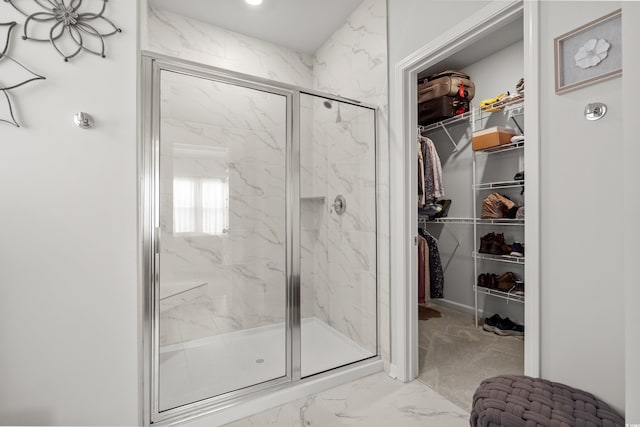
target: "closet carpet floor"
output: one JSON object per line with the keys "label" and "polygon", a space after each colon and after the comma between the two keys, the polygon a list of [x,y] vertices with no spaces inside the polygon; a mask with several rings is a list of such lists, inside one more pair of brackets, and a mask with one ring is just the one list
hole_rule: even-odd
{"label": "closet carpet floor", "polygon": [[441,317],[431,317],[427,320],[419,320],[419,380],[466,411],[471,412],[473,394],[482,380],[494,376],[504,374],[524,374],[524,339],[520,337],[502,337],[474,326],[474,315],[457,311],[431,301],[428,306],[441,313]]}

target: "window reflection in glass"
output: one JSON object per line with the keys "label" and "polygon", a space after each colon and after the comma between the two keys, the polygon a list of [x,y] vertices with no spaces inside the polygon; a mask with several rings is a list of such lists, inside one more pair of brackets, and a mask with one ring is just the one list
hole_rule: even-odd
{"label": "window reflection in glass", "polygon": [[223,179],[186,177],[175,177],[173,183],[173,228],[175,233],[200,233],[214,235],[222,235],[228,228],[228,181]]}

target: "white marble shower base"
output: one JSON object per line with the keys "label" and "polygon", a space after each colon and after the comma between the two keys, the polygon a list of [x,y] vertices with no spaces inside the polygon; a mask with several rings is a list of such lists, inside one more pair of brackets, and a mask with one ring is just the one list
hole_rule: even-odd
{"label": "white marble shower base", "polygon": [[[284,376],[286,368],[285,359],[285,334],[284,323],[269,326],[219,335],[193,341],[161,347],[160,354],[159,386],[160,411],[165,410]],[[302,373],[303,377],[331,369],[370,357],[374,355],[335,329],[314,317],[302,320],[301,331]]]}

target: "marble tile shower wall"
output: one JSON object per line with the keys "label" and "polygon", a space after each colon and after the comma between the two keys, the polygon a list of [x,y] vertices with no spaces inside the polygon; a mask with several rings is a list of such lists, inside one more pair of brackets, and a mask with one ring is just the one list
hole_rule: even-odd
{"label": "marble tile shower wall", "polygon": [[328,212],[326,184],[327,168],[327,147],[318,142],[317,136],[319,124],[316,119],[320,99],[307,95],[302,95],[300,101],[301,110],[300,117],[301,136],[300,141],[300,174],[301,264],[301,314],[303,318],[315,317],[328,324],[329,315],[325,299],[320,298],[326,296],[324,292],[318,293],[316,288],[320,283],[324,287],[329,279],[327,268],[328,264],[328,237],[326,231],[326,227]]}
{"label": "marble tile shower wall", "polygon": [[[314,88],[321,91],[337,94],[379,107],[377,129],[378,142],[377,159],[377,186],[378,208],[377,213],[378,251],[377,255],[378,307],[379,349],[387,368],[390,360],[389,299],[389,190],[388,93],[387,40],[387,0],[364,0],[360,6],[354,11],[343,26],[337,30],[315,54],[313,68]],[[336,163],[328,166],[329,182],[340,177],[351,170],[347,164],[340,164],[337,158]],[[349,299],[345,299],[341,309],[336,307],[333,314],[334,318],[350,319],[356,314],[349,310]],[[366,276],[377,271],[365,266],[361,260],[375,260],[373,256],[360,258],[354,265],[363,272],[359,280],[363,283],[367,283]],[[369,239],[364,227],[359,229],[353,224],[353,231],[343,234],[342,239]],[[340,254],[340,247],[345,240],[333,239],[329,246],[329,254]],[[330,286],[316,283],[316,293],[331,292],[331,287],[336,285],[329,279]],[[370,323],[360,326],[359,333],[365,336],[369,335],[367,329]],[[371,194],[371,188],[362,188],[363,194]],[[329,272],[334,271],[339,275],[340,268],[329,268]],[[338,224],[332,223],[330,229],[338,230]],[[364,292],[368,285],[359,285]],[[359,298],[363,296],[352,294],[351,298]],[[335,258],[334,262],[341,262]],[[351,280],[358,280],[355,276]]]}
{"label": "marble tile shower wall", "polygon": [[[305,87],[311,87],[313,62],[311,56],[169,12],[150,8],[147,22],[147,50],[183,59]],[[284,321],[284,302],[280,298],[284,293],[284,266],[271,263],[265,267],[265,276],[260,276],[258,272],[241,271],[249,282],[263,279],[263,283],[270,283],[269,288],[265,287],[264,292],[237,294],[237,298],[247,298],[246,307],[236,305],[237,314],[232,313],[223,298],[208,299],[197,289],[181,295],[182,302],[171,304],[173,308],[164,311],[161,321],[161,343],[168,344],[191,340],[261,324],[257,321],[244,323],[237,319],[247,307],[251,313],[263,313],[263,319],[269,316],[269,322]],[[195,125],[185,116],[167,123],[168,129],[182,126],[183,136],[203,141],[210,137],[217,138],[224,134],[231,138],[230,146],[238,147],[247,139],[240,129],[217,129],[201,124]],[[221,294],[232,291],[228,275],[220,274],[210,281],[210,289],[216,288]],[[216,262],[224,253],[216,252],[203,260],[203,270],[215,268]],[[269,154],[257,150],[247,149],[244,155],[254,156],[258,160]],[[180,267],[172,263],[163,266],[166,271],[174,270],[186,274]],[[176,259],[185,251],[189,251],[188,242],[180,242],[184,247],[177,248]],[[284,179],[279,184],[271,183],[274,189],[284,189]],[[309,302],[313,292],[302,292]],[[312,284],[304,281],[307,290],[312,289]],[[302,134],[311,134],[310,130],[301,129]],[[277,241],[284,242],[284,236],[279,236]],[[302,301],[303,306],[309,306],[308,302]],[[225,251],[231,248],[215,248]],[[181,118],[188,120],[180,124]]]}
{"label": "marble tile shower wall", "polygon": [[143,46],[144,49],[183,59],[286,83],[307,87],[312,87],[313,60],[310,55],[296,52],[277,45],[230,31],[176,14],[161,10],[150,8],[147,22],[148,46]]}
{"label": "marble tile shower wall", "polygon": [[[303,101],[301,117],[308,116],[307,124],[316,123],[301,128],[301,150],[313,153],[301,158],[301,196],[310,198],[301,200],[301,215],[302,271],[310,273],[311,279],[302,281],[302,316],[315,316],[355,338],[362,345],[369,347],[372,342],[358,337],[375,336],[370,332],[373,322],[351,321],[353,304],[365,296],[375,298],[369,287],[378,278],[379,349],[387,365],[389,361],[389,283],[388,178],[388,130],[386,4],[386,0],[366,0],[318,51],[314,57],[161,10],[150,10],[148,20],[147,50],[244,73],[341,95],[379,106],[377,129],[379,145],[377,155],[378,234],[377,273],[375,269],[375,254],[342,253],[345,243],[369,241],[368,247],[373,249],[372,230],[366,229],[371,218],[365,220],[346,216],[340,219],[332,219],[328,204],[332,202],[337,181],[343,178],[354,181],[344,174],[350,166],[328,158],[328,145],[319,143],[321,122],[318,116],[323,110]],[[331,279],[343,281],[340,262],[348,259],[358,268],[351,268],[349,274],[351,294],[335,295],[336,286]],[[354,184],[351,190],[371,194],[371,182]],[[342,302],[329,306],[328,300],[342,297]],[[313,196],[326,196],[325,202],[321,201]],[[373,306],[371,302],[361,302],[362,306]],[[328,264],[333,261],[336,268],[332,270]],[[349,196],[351,203],[355,203],[355,196]],[[356,185],[367,186],[356,190]],[[346,233],[340,234],[341,227]]]}
{"label": "marble tile shower wall", "polygon": [[[188,341],[222,333],[282,323],[286,314],[285,269],[286,263],[285,194],[286,124],[286,99],[281,96],[164,71],[162,76],[160,186],[162,240],[161,245],[161,343],[165,345]],[[228,228],[213,233],[202,230],[186,233],[174,229],[173,181],[175,177],[193,181],[218,179],[228,183]],[[185,292],[172,296],[172,290]]]}
{"label": "marble tile shower wall", "polygon": [[[313,286],[312,315],[320,318],[373,354],[376,354],[376,238],[375,171],[373,114],[370,110],[344,104],[340,106],[341,122],[336,122],[338,108],[336,102],[330,110],[322,106],[322,99],[314,99],[313,150],[308,156],[313,156],[314,167],[317,172],[314,176],[314,189],[327,196],[326,202],[322,204],[311,203],[315,211],[301,213],[314,221],[314,236],[309,243],[313,259],[312,272]],[[343,195],[347,202],[347,210],[340,216],[330,207],[336,195]]]}

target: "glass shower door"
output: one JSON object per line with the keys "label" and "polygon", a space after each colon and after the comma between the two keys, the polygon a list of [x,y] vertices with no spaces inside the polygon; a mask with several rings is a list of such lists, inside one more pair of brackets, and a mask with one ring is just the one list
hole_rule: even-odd
{"label": "glass shower door", "polygon": [[301,374],[305,377],[375,356],[377,352],[377,284],[376,215],[376,164],[375,109],[302,93],[300,100],[301,109],[300,126],[300,191],[301,255],[300,277],[301,311]]}
{"label": "glass shower door", "polygon": [[157,184],[158,246],[156,295],[157,337],[159,349],[157,364],[158,410],[160,412],[269,381],[289,376],[289,336],[287,320],[287,274],[286,191],[287,185],[288,97],[283,94],[236,85],[232,82],[160,70],[160,106]]}

